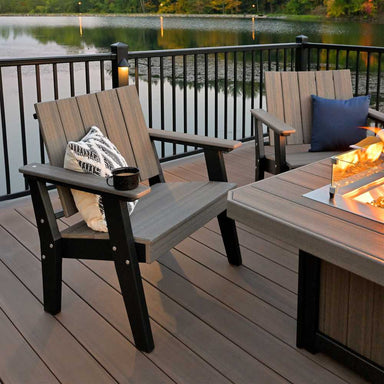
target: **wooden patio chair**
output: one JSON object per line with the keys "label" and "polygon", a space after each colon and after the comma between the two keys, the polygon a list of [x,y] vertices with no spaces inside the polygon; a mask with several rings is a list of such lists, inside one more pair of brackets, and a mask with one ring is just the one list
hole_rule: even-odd
{"label": "wooden patio chair", "polygon": [[[350,70],[333,70],[331,71],[280,72],[265,72],[265,83],[268,112],[261,109],[255,109],[251,111],[253,117],[255,121],[256,132],[255,149],[256,160],[255,169],[255,180],[264,179],[264,172],[276,174],[333,156],[338,152],[307,152],[310,146],[312,122],[312,105],[311,94],[330,99],[349,99],[353,97]],[[263,137],[263,123],[269,128],[270,142],[275,147],[272,155],[266,155]],[[369,117],[377,121],[383,121],[383,114],[373,109],[369,109]]]}
{"label": "wooden patio chair", "polygon": [[[217,215],[229,263],[239,266],[242,262],[235,224],[226,214],[227,192],[236,186],[228,182],[222,152],[228,152],[239,146],[239,142],[157,130],[147,129],[135,86],[129,86],[56,101],[35,104],[37,115],[49,158],[50,165],[32,164],[19,168],[29,182],[41,245],[44,304],[45,311],[56,315],[61,309],[62,258],[109,260],[114,262],[128,316],[137,348],[150,353],[154,346],[138,262],[152,262]],[[94,175],[71,171],[63,168],[63,163],[67,142],[80,140],[92,125],[97,126],[113,142],[129,164],[139,167],[142,181],[148,181],[148,186],[141,184],[134,190],[119,191],[107,185],[105,179]],[[153,140],[203,147],[210,181],[165,183]],[[98,194],[102,196],[109,233],[96,232],[87,227],[83,221],[60,232],[47,188],[46,183],[57,185],[64,214],[70,216],[76,213],[76,208],[69,188]],[[140,199],[133,213],[129,216],[126,202]]]}

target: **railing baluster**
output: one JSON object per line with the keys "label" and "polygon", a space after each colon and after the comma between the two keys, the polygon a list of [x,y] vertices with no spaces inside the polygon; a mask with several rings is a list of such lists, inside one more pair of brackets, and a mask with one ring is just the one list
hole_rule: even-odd
{"label": "railing baluster", "polygon": [[69,67],[70,83],[70,91],[71,97],[75,96],[75,92],[74,77],[74,73],[73,62],[69,63]]}
{"label": "railing baluster", "polygon": [[359,60],[360,52],[358,49],[356,52],[356,67],[355,72],[356,76],[355,83],[355,95],[356,97],[359,93]]}
{"label": "railing baluster", "polygon": [[317,52],[317,58],[316,69],[319,70],[320,70],[320,53],[321,55],[320,50],[318,47]]}
{"label": "railing baluster", "polygon": [[275,52],[276,67],[276,71],[279,71],[279,51],[277,48]]}
{"label": "railing baluster", "polygon": [[263,93],[263,55],[264,51],[262,50],[260,50],[259,61],[259,66],[260,70],[259,75],[259,108],[262,109],[263,105],[262,101]]}
{"label": "railing baluster", "polygon": [[[255,93],[255,51],[251,51],[251,109],[254,109]],[[255,135],[254,134],[254,122],[252,118],[251,120],[251,136]]]}
{"label": "railing baluster", "polygon": [[312,51],[310,47],[308,50],[307,48],[307,70],[310,70],[311,68],[311,53]]}
{"label": "railing baluster", "polygon": [[105,81],[104,66],[104,62],[102,59],[100,62],[100,77],[101,89],[102,91],[105,90]]}
{"label": "railing baluster", "polygon": [[55,62],[53,65],[53,76],[54,94],[54,98],[56,101],[59,97],[58,92],[58,82],[57,69],[57,65]]}
{"label": "railing baluster", "polygon": [[329,54],[330,50],[328,49],[326,49],[326,70],[329,70]]}
{"label": "railing baluster", "polygon": [[9,157],[8,150],[7,131],[6,120],[5,109],[4,94],[2,74],[2,68],[0,68],[0,109],[1,115],[2,133],[4,164],[5,169],[6,189],[6,193],[9,195],[11,192],[10,174]]}
{"label": "railing baluster", "polygon": [[228,137],[228,52],[225,52],[224,55],[224,138],[227,139]]}
{"label": "railing baluster", "polygon": [[271,49],[268,49],[268,71],[271,71],[272,67],[271,69]]}
{"label": "railing baluster", "polygon": [[215,126],[214,133],[215,131],[215,135],[216,139],[219,135],[218,134],[218,55],[219,54],[215,53],[214,58],[214,63],[215,83]]}
{"label": "railing baluster", "polygon": [[135,83],[138,94],[140,93],[139,88],[139,63],[138,58],[135,58],[134,64],[135,66]]}
{"label": "railing baluster", "polygon": [[[36,90],[37,102],[41,102],[42,99],[41,94],[41,83],[40,72],[40,68],[39,64],[36,64],[35,67]],[[45,155],[43,138],[40,129],[39,130],[39,137],[40,155],[41,163],[45,163]]]}
{"label": "railing baluster", "polygon": [[381,59],[382,55],[380,51],[378,58],[378,71],[377,80],[376,105],[376,109],[379,110],[380,108],[380,96],[381,78]]}
{"label": "railing baluster", "polygon": [[234,75],[233,84],[234,82],[233,91],[233,140],[236,140],[237,134],[237,53],[235,50],[234,55],[234,69],[233,71]]}
{"label": "railing baluster", "polygon": [[[188,133],[188,118],[187,89],[187,55],[183,55],[183,99],[184,107],[183,105],[184,119],[184,133]],[[187,150],[187,146],[185,144],[184,148],[184,152],[188,151]]]}
{"label": "railing baluster", "polygon": [[336,51],[336,70],[339,69],[339,57],[340,51],[338,48]]}
{"label": "railing baluster", "polygon": [[372,53],[368,52],[367,58],[367,62],[366,79],[366,95],[370,94],[369,93],[370,74],[370,62],[371,54]]}
{"label": "railing baluster", "polygon": [[[24,107],[23,88],[22,73],[20,64],[19,66],[18,64],[17,69],[18,86],[19,106],[20,125],[21,129],[22,146],[23,162],[24,165],[28,164],[27,151],[26,133],[25,126],[25,116]],[[27,188],[27,182],[25,181],[26,190]]]}
{"label": "railing baluster", "polygon": [[[175,56],[172,56],[171,60],[172,70],[172,128],[173,132],[176,132],[176,105],[176,87],[175,68]],[[173,155],[177,154],[176,153],[176,144],[173,144]]]}
{"label": "railing baluster", "polygon": [[152,112],[152,74],[151,61],[151,57],[148,57],[147,62],[147,67],[148,87],[148,124],[151,129],[153,127]]}
{"label": "railing baluster", "polygon": [[[164,68],[163,57],[160,57],[160,129],[163,130],[165,129],[164,118],[165,111],[164,110]],[[165,143],[161,141],[161,157],[165,157]]]}
{"label": "railing baluster", "polygon": [[89,61],[86,61],[85,64],[85,70],[86,86],[86,93],[89,94],[90,92],[90,78],[89,65]]}
{"label": "railing baluster", "polygon": [[205,105],[205,115],[204,113],[205,128],[204,133],[205,131],[205,136],[209,136],[208,117],[208,110],[209,106],[208,95],[209,83],[208,54],[204,54],[204,71],[205,87],[204,89],[205,93],[205,97],[204,101]]}
{"label": "railing baluster", "polygon": [[284,47],[283,52],[283,68],[285,72],[287,69],[287,51]]}
{"label": "railing baluster", "polygon": [[198,56],[196,53],[194,56],[194,132],[197,136],[198,132],[198,128],[199,124],[198,117]]}
{"label": "railing baluster", "polygon": [[242,91],[243,95],[242,100],[242,138],[245,138],[245,119],[246,99],[246,53],[247,52],[243,51],[243,70],[242,75],[243,79],[242,84]]}
{"label": "railing baluster", "polygon": [[346,64],[345,68],[348,69],[349,67],[349,55],[350,51],[348,49],[346,52]]}

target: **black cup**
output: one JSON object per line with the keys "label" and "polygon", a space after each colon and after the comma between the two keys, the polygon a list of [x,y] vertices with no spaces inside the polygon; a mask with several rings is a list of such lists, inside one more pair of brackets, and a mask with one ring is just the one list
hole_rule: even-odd
{"label": "black cup", "polygon": [[[118,190],[131,190],[137,188],[139,181],[139,169],[135,167],[123,167],[112,170],[112,175],[106,179],[108,185],[113,187]],[[112,178],[113,182],[111,185],[109,182]]]}

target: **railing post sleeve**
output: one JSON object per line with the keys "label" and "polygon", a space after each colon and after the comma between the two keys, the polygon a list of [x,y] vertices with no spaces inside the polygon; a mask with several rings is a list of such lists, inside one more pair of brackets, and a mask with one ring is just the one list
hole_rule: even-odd
{"label": "railing post sleeve", "polygon": [[308,41],[308,37],[304,35],[298,35],[300,36],[296,36],[296,44],[300,44],[296,49],[296,71],[307,71],[308,69],[308,50],[305,46]]}
{"label": "railing post sleeve", "polygon": [[111,44],[111,53],[116,55],[114,59],[112,61],[112,87],[115,88],[127,84],[122,84],[121,74],[119,79],[119,67],[124,60],[127,64],[128,60],[128,45],[120,42],[116,42],[118,43]]}

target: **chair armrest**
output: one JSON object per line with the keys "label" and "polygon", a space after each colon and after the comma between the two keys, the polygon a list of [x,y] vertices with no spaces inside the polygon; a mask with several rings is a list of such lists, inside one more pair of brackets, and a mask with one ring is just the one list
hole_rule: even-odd
{"label": "chair armrest", "polygon": [[381,122],[384,123],[384,113],[374,109],[370,108],[369,107],[368,113],[368,117],[377,122]]}
{"label": "chair armrest", "polygon": [[151,189],[148,187],[140,185],[135,189],[127,191],[121,191],[117,190],[112,187],[107,185],[106,180],[100,176],[72,171],[60,167],[56,167],[48,164],[31,164],[21,167],[19,170],[25,177],[38,179],[40,181],[46,182],[54,184],[87,192],[105,195],[111,197],[117,197],[121,200],[132,201],[139,199],[149,193]]}
{"label": "chair armrest", "polygon": [[252,115],[255,119],[262,121],[265,124],[276,133],[281,136],[288,136],[296,132],[296,130],[287,124],[283,122],[274,116],[265,111],[261,109],[254,109],[250,111]]}
{"label": "chair armrest", "polygon": [[240,147],[242,143],[238,141],[222,139],[207,137],[206,136],[181,133],[148,128],[149,136],[154,140],[165,142],[195,146],[205,149],[216,150],[227,152],[229,152],[236,148]]}

